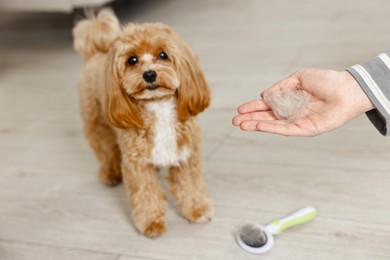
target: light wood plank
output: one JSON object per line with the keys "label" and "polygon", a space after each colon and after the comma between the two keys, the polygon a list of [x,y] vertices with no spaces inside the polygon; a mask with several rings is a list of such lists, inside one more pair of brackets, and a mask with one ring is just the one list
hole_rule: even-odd
{"label": "light wood plank", "polygon": [[83,260],[117,260],[119,256],[115,255],[96,252],[71,248],[49,246],[30,243],[23,243],[10,241],[0,240],[0,259],[25,260],[30,260],[34,259],[45,260],[68,260],[72,259]]}

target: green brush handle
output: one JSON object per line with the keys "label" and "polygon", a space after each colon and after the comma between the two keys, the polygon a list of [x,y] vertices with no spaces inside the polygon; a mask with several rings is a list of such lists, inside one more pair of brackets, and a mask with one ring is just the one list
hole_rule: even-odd
{"label": "green brush handle", "polygon": [[291,227],[301,224],[305,223],[311,220],[317,215],[317,211],[312,207],[306,207],[296,211],[289,215],[279,220],[274,221],[266,226],[267,230],[272,234],[274,235],[279,234],[284,230]]}

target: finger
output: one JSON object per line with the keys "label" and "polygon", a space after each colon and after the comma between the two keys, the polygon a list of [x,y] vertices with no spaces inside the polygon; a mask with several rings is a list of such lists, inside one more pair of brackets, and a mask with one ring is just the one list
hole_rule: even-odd
{"label": "finger", "polygon": [[287,136],[313,136],[316,135],[312,132],[304,128],[302,128],[295,124],[286,122],[281,123],[280,121],[261,121],[263,122],[258,122],[256,126],[256,131],[264,132],[269,133]]}
{"label": "finger", "polygon": [[289,76],[275,83],[269,88],[263,91],[260,95],[260,96],[263,100],[265,96],[271,96],[275,93],[281,91],[282,89],[286,90],[287,89],[296,89],[299,85],[299,81],[297,77],[297,74],[300,72],[295,72]]}
{"label": "finger", "polygon": [[258,121],[245,121],[243,122],[239,125],[241,130],[246,131],[256,131],[256,126],[258,123]]}
{"label": "finger", "polygon": [[258,131],[257,129],[257,125],[260,123],[265,122],[269,122],[270,124],[279,125],[285,125],[286,123],[286,121],[284,120],[277,120],[265,121],[253,120],[246,120],[248,121],[243,121],[240,125],[241,130],[248,131]]}
{"label": "finger", "polygon": [[236,126],[238,126],[244,121],[252,121],[271,120],[275,120],[277,119],[272,112],[273,111],[265,111],[263,112],[256,112],[243,114],[235,116],[232,120],[232,124]]}
{"label": "finger", "polygon": [[270,109],[269,107],[263,100],[259,99],[257,100],[250,101],[239,106],[237,110],[238,113],[241,114],[257,111],[269,110]]}

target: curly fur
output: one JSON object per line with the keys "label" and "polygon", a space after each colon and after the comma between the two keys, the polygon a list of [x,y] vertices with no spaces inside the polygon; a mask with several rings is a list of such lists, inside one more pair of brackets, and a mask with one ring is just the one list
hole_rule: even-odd
{"label": "curly fur", "polygon": [[[165,231],[166,196],[159,183],[157,171],[159,167],[169,167],[168,183],[171,191],[183,216],[192,222],[209,221],[213,213],[212,202],[208,196],[203,179],[200,150],[200,130],[195,116],[209,107],[210,99],[209,88],[195,56],[187,43],[168,26],[160,23],[130,24],[121,27],[113,12],[105,8],[99,13],[77,23],[73,30],[75,48],[85,60],[80,79],[79,87],[80,105],[85,134],[91,145],[100,163],[99,177],[105,184],[114,185],[123,180],[128,192],[133,222],[139,231],[149,237],[156,237]],[[145,71],[155,71],[157,76],[153,83],[144,78]],[[137,63],[133,64],[128,60],[132,57],[136,57]],[[160,56],[162,52],[166,54],[166,58]]]}

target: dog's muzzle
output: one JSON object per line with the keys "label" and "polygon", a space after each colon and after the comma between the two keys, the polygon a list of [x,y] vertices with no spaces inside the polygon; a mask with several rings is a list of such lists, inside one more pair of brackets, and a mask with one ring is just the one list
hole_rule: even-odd
{"label": "dog's muzzle", "polygon": [[153,91],[159,88],[160,87],[156,85],[153,85],[149,86],[144,87],[148,90]]}

